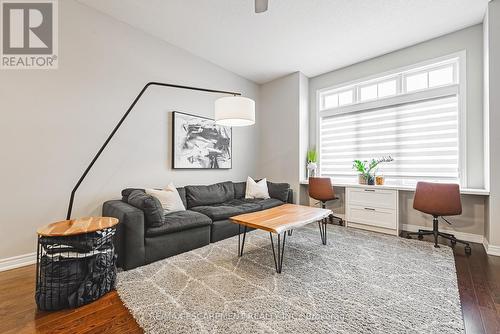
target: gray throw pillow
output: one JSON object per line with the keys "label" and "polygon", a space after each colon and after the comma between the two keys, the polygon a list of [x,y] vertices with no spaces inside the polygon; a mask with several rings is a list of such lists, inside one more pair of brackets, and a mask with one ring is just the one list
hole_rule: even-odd
{"label": "gray throw pillow", "polygon": [[128,196],[128,203],[133,206],[140,209],[144,212],[146,227],[158,227],[163,225],[164,221],[163,209],[158,199],[140,190],[133,190]]}
{"label": "gray throw pillow", "polygon": [[142,192],[145,193],[145,189],[143,188],[126,188],[121,191],[122,197],[122,201],[128,203],[128,198],[133,191],[137,190]]}

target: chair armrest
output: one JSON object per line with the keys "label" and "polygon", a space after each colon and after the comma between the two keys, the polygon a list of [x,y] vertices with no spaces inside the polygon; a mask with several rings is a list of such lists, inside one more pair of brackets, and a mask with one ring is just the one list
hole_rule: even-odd
{"label": "chair armrest", "polygon": [[119,222],[114,240],[116,251],[118,255],[117,266],[121,267],[125,270],[131,269],[145,264],[145,241],[144,237],[145,227],[144,215],[143,211],[120,200],[113,200],[104,202],[102,212],[104,217],[105,216],[118,218]]}

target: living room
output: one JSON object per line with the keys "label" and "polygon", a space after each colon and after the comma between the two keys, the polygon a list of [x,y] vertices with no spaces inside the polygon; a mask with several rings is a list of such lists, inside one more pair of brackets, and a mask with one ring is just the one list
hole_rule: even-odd
{"label": "living room", "polygon": [[265,0],[142,0],[1,0],[0,126],[2,167],[0,270],[0,333],[235,333],[500,333],[500,179],[495,169],[500,165],[500,30],[500,0],[391,1]]}

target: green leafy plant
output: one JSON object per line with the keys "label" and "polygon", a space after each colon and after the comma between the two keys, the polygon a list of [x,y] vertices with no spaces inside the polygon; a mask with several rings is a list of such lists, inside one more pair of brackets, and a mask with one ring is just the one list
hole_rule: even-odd
{"label": "green leafy plant", "polygon": [[311,149],[307,151],[307,160],[309,164],[311,162],[316,163],[317,161],[317,151],[315,149]]}
{"label": "green leafy plant", "polygon": [[354,160],[353,165],[353,169],[357,170],[360,173],[358,174],[366,175],[367,171],[367,167],[366,165],[367,161],[363,161],[363,162],[360,160]]}
{"label": "green leafy plant", "polygon": [[357,170],[360,174],[365,176],[366,177],[370,177],[374,175],[377,167],[382,163],[395,161],[394,160],[391,156],[387,156],[389,157],[385,157],[375,160],[377,159],[371,159],[371,161],[363,160],[365,161],[358,160],[354,160],[353,163],[353,169]]}

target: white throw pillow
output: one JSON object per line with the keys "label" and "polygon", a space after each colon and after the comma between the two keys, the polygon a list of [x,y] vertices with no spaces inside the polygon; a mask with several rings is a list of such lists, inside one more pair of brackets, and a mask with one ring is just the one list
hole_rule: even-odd
{"label": "white throw pillow", "polygon": [[267,181],[266,178],[263,179],[258,182],[256,182],[250,177],[247,178],[246,189],[245,198],[250,199],[266,199],[270,198],[267,185]]}
{"label": "white throw pillow", "polygon": [[150,189],[145,189],[146,193],[155,197],[159,200],[164,210],[168,212],[181,211],[186,210],[178,192],[176,188],[173,183],[171,183],[162,190]]}

